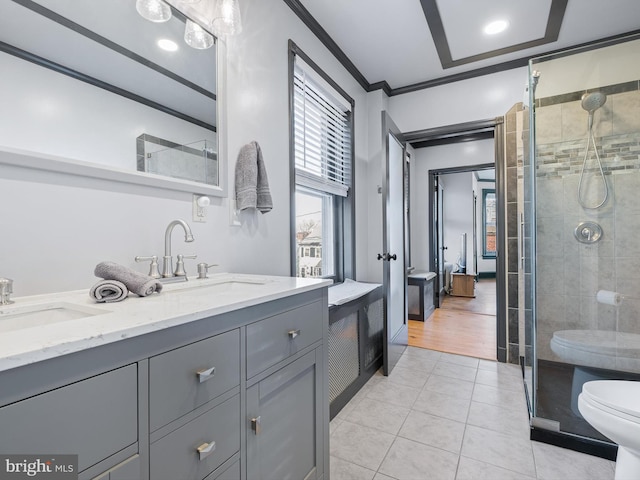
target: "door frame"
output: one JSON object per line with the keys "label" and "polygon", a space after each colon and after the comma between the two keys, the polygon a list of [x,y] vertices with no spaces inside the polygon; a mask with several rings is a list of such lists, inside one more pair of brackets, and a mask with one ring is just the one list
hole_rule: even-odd
{"label": "door frame", "polygon": [[[489,119],[463,123],[404,133],[404,138],[415,148],[419,148],[454,143],[493,138],[494,142],[495,162],[489,165],[496,170],[497,228],[497,240],[498,250],[496,258],[496,339],[497,350],[496,355],[498,362],[507,362],[507,301],[506,214],[506,170],[504,136],[504,116]],[[482,169],[482,164],[464,167],[456,167],[429,171],[429,200],[433,201],[435,189],[435,174],[454,173]],[[429,236],[433,246],[437,244],[435,228],[435,213],[432,204],[429,209]],[[430,271],[435,271],[433,262],[434,256],[430,254]]]}

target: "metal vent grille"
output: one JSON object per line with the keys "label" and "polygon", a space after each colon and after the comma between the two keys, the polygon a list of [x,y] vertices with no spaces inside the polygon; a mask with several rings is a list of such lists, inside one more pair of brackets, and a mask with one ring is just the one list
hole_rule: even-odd
{"label": "metal vent grille", "polygon": [[379,299],[365,307],[367,324],[366,325],[365,330],[368,336],[367,347],[365,354],[365,369],[382,354],[383,336],[383,300]]}
{"label": "metal vent grille", "polygon": [[360,369],[358,351],[358,316],[356,312],[331,324],[329,328],[329,396],[331,402],[359,377]]}

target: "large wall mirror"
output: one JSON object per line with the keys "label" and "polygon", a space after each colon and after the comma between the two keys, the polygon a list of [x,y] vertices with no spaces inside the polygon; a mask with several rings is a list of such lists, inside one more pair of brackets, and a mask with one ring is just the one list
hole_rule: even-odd
{"label": "large wall mirror", "polygon": [[170,20],[161,23],[150,21],[139,14],[134,0],[3,0],[0,4],[0,73],[0,161],[74,173],[85,172],[89,175],[183,190],[222,196],[226,194],[224,166],[219,157],[218,94],[218,47],[216,39],[206,31],[199,31],[196,40],[184,34],[199,29],[193,0],[169,0]]}

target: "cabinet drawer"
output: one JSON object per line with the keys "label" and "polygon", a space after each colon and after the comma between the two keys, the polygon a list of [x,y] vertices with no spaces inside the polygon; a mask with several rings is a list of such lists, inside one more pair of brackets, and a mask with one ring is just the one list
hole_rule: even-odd
{"label": "cabinet drawer", "polygon": [[[174,480],[178,479],[191,480],[199,480],[204,478],[240,449],[240,413],[239,396],[238,394],[155,442],[150,446],[150,478],[154,480]],[[207,443],[210,447],[213,442],[216,442],[209,453],[199,454],[198,448],[204,449]]]}
{"label": "cabinet drawer", "polygon": [[238,329],[150,358],[149,366],[150,398],[150,427],[152,431],[180,417],[239,384],[240,376],[240,339]]}
{"label": "cabinet drawer", "polygon": [[315,302],[257,322],[247,326],[246,334],[247,358],[247,377],[250,378],[271,366],[322,339],[322,331],[329,327],[323,323],[323,315],[322,302]]}
{"label": "cabinet drawer", "polygon": [[4,454],[78,454],[78,471],[82,471],[137,441],[137,365],[131,365],[100,375],[0,408],[0,432],[11,432],[10,436],[0,434],[0,451]]}

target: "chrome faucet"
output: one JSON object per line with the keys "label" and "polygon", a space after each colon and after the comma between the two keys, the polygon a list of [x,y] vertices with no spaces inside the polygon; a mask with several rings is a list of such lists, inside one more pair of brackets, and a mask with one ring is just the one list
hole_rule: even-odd
{"label": "chrome faucet", "polygon": [[171,250],[171,235],[174,227],[178,225],[182,226],[185,232],[185,242],[189,243],[194,241],[194,237],[188,224],[183,220],[173,220],[167,227],[165,234],[165,250],[163,258],[163,266],[162,277],[174,277],[173,268],[173,264]]}

